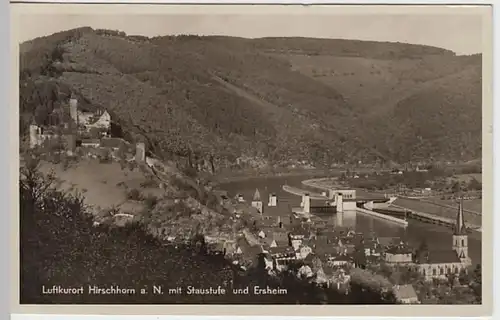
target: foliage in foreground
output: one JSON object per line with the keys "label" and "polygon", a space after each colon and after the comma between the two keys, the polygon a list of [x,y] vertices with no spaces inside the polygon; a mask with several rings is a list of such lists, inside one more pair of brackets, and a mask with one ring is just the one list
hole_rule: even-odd
{"label": "foliage in foreground", "polygon": [[[238,271],[225,260],[220,257],[206,254],[203,243],[190,243],[176,246],[165,244],[146,232],[142,224],[130,224],[125,227],[115,227],[104,225],[95,226],[92,217],[84,206],[82,198],[57,191],[53,187],[54,177],[40,175],[35,162],[29,162],[21,169],[20,186],[20,250],[21,282],[20,299],[21,303],[37,304],[44,303],[173,303],[292,303],[391,303],[370,287],[355,286],[349,296],[330,290],[324,290],[297,280],[289,274],[273,279],[257,269],[251,269],[247,272]],[[69,288],[95,286],[101,287],[118,286],[123,289],[132,288],[136,290],[136,295],[50,295],[42,293],[43,288],[50,289],[54,286]],[[199,288],[226,287],[227,295],[185,295],[187,285]],[[251,295],[254,286],[288,289],[286,295]],[[231,294],[231,286],[238,288],[250,287],[250,295]],[[168,288],[184,287],[184,294],[168,294]],[[152,286],[162,286],[164,294],[153,294]],[[141,294],[140,289],[147,289],[147,294]]]}

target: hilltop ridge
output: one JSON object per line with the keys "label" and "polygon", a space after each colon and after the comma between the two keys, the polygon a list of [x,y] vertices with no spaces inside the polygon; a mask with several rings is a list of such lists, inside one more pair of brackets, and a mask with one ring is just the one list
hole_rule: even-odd
{"label": "hilltop ridge", "polygon": [[127,36],[124,32],[83,27],[31,40],[20,45],[20,96],[21,134],[26,134],[26,125],[35,119],[40,124],[47,120],[44,116],[65,103],[71,93],[78,96],[83,108],[104,108],[110,110],[128,140],[146,139],[148,149],[163,158],[185,161],[196,158],[211,158],[215,168],[258,167],[273,165],[285,166],[306,163],[318,167],[341,163],[402,162],[425,158],[466,161],[481,158],[481,55],[459,56],[449,50],[421,45],[337,39],[285,38],[250,39],[218,36],[167,36],[159,37]]}

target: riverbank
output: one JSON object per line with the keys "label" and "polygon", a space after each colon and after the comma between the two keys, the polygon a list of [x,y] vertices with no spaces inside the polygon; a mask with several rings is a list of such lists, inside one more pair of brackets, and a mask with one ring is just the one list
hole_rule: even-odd
{"label": "riverbank", "polygon": [[290,194],[298,196],[302,196],[307,193],[310,197],[310,199],[315,200],[327,200],[329,199],[325,196],[318,193],[310,192],[310,191],[286,185],[283,185],[282,190]]}
{"label": "riverbank", "polygon": [[302,181],[302,185],[312,188],[314,188],[327,191],[331,189],[339,188],[343,187],[338,183],[338,179],[335,177],[326,177],[328,178],[324,178],[310,179]]}

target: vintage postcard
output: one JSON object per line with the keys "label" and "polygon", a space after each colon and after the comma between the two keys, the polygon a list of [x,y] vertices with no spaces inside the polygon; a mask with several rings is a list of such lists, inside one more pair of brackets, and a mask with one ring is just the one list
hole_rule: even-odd
{"label": "vintage postcard", "polygon": [[12,4],[12,130],[19,143],[12,145],[12,157],[20,156],[11,172],[12,197],[20,197],[11,229],[18,245],[13,252],[15,286],[12,294],[14,313],[309,315],[382,316],[487,316],[492,310],[492,30],[491,6],[379,6],[209,5],[21,4]]}

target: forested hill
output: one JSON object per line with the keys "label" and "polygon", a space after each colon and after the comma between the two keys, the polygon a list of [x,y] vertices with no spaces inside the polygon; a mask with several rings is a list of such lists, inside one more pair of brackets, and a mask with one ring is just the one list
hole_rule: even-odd
{"label": "forested hill", "polygon": [[[416,157],[469,160],[480,157],[481,119],[481,56],[460,57],[447,50],[426,46],[392,43],[300,38],[274,38],[248,39],[228,37],[170,36],[150,38],[126,35],[122,32],[79,28],[32,40],[20,45],[20,94],[21,134],[34,117],[38,123],[44,123],[52,110],[66,104],[71,92],[79,97],[83,108],[91,109],[99,106],[110,110],[128,140],[145,139],[153,152],[164,157],[196,155],[215,158],[216,167],[227,167],[236,163],[259,166],[269,163],[284,165],[304,160],[316,166],[334,163],[386,161],[404,162]],[[447,143],[448,134],[453,144]]]}

